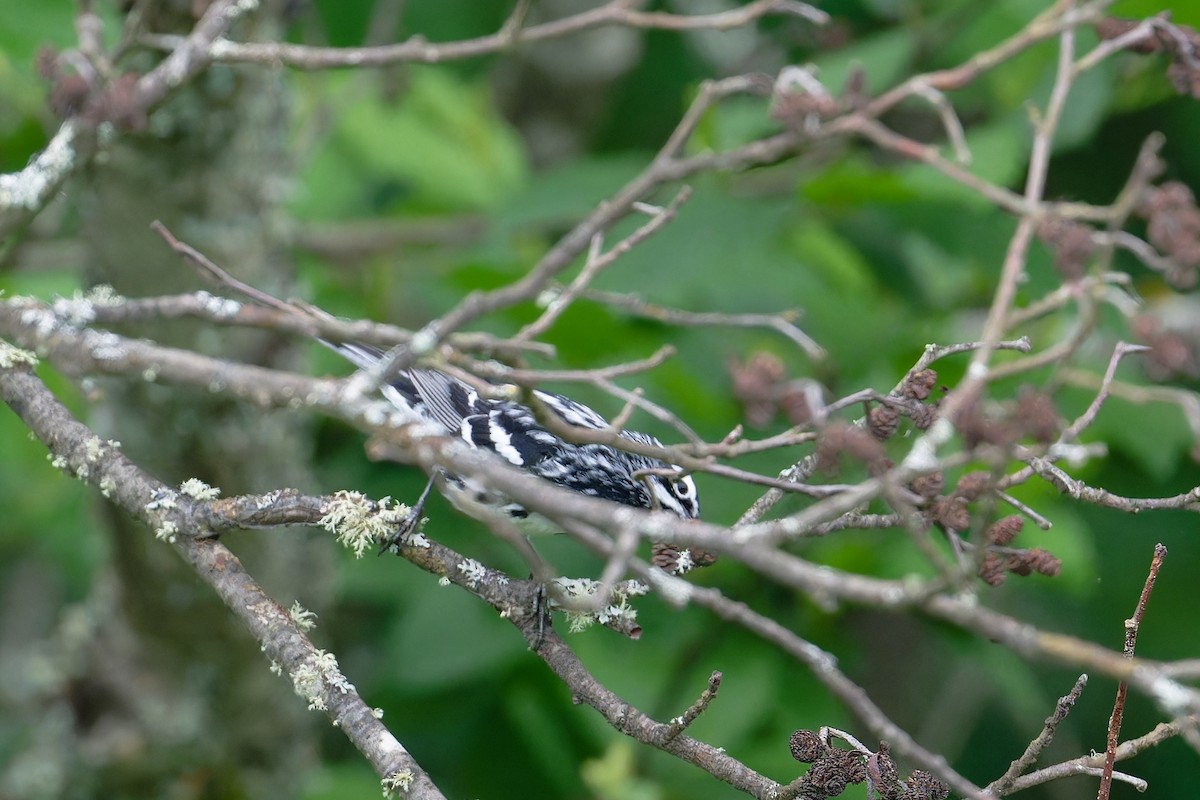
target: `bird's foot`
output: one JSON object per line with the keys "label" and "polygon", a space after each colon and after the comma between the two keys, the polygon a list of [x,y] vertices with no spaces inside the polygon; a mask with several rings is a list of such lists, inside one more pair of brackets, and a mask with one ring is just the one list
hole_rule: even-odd
{"label": "bird's foot", "polygon": [[399,547],[408,536],[418,533],[424,521],[423,515],[425,503],[435,480],[431,476],[416,503],[412,506],[408,514],[395,530],[380,541],[380,548],[377,555],[381,555],[387,552],[399,552]]}

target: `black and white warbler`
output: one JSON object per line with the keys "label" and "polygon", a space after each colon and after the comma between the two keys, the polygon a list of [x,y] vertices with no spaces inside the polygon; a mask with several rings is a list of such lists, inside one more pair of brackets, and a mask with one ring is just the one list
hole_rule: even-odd
{"label": "black and white warbler", "polygon": [[[696,488],[690,476],[659,474],[677,468],[662,461],[601,444],[572,444],[539,425],[532,410],[518,403],[484,397],[468,384],[437,370],[416,368],[401,372],[380,388],[384,396],[398,407],[412,411],[476,448],[494,453],[508,463],[542,479],[588,496],[610,500],[629,506],[669,511],[685,519],[696,518],[699,510]],[[476,518],[495,511],[511,517],[525,533],[558,532],[561,528],[469,477],[443,473],[440,489],[456,508]],[[553,413],[570,425],[594,429],[608,428],[608,422],[591,408],[563,396],[535,390],[536,397]],[[385,352],[371,346],[350,343],[329,345],[360,368],[376,365]],[[647,434],[624,430],[618,435],[631,441],[657,446],[661,442]]]}

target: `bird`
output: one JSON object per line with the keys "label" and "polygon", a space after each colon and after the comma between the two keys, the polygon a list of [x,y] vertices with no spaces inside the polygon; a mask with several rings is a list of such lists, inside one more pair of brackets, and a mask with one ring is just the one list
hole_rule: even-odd
{"label": "bird", "polygon": [[[685,519],[698,519],[699,503],[694,480],[676,465],[604,444],[577,444],[567,441],[540,424],[531,408],[513,401],[486,397],[466,382],[435,369],[415,367],[399,371],[379,388],[384,397],[398,408],[409,411],[478,450],[490,452],[521,471],[585,496],[609,500],[626,506],[667,511]],[[561,532],[561,527],[474,478],[437,468],[416,506],[419,510],[437,477],[439,489],[455,508],[480,520],[495,512],[510,518],[526,535]],[[547,410],[568,425],[596,430],[609,428],[609,422],[592,408],[562,395],[534,389],[533,394]],[[361,369],[373,367],[385,356],[384,349],[354,342],[334,343],[321,341]],[[661,447],[657,438],[637,431],[621,430],[618,435],[631,442]]]}

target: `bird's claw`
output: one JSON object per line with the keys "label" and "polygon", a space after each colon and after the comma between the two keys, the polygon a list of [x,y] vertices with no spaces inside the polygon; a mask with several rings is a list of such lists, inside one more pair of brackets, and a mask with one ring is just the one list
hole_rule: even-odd
{"label": "bird's claw", "polygon": [[399,546],[407,536],[417,533],[423,525],[424,520],[423,515],[425,503],[434,482],[432,475],[417,501],[412,507],[406,517],[391,534],[381,539],[380,548],[377,555],[382,555],[386,552],[398,552]]}

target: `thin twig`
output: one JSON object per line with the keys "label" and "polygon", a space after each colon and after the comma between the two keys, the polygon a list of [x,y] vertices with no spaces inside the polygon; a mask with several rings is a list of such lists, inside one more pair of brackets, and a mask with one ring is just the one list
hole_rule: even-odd
{"label": "thin twig", "polygon": [[1021,308],[1013,309],[1005,323],[1005,330],[1012,330],[1059,310],[1075,299],[1082,293],[1102,293],[1113,287],[1121,287],[1127,291],[1132,289],[1132,277],[1127,273],[1110,271],[1082,277],[1079,281],[1061,285],[1037,300]]}
{"label": "thin twig", "polygon": [[1058,727],[1072,709],[1089,680],[1087,674],[1080,675],[1071,691],[1059,699],[1052,714],[1046,718],[1042,731],[1031,741],[1022,755],[1011,763],[1008,769],[1001,777],[986,787],[987,791],[994,793],[998,796],[1008,794],[1016,780],[1032,766],[1047,746],[1052,742]]}
{"label": "thin twig", "polygon": [[1069,442],[1077,439],[1081,432],[1092,424],[1101,407],[1110,395],[1110,387],[1115,376],[1116,369],[1121,359],[1127,354],[1145,352],[1151,349],[1147,346],[1130,344],[1122,341],[1115,346],[1101,382],[1099,390],[1093,398],[1087,409],[1060,435],[1059,442]]}
{"label": "thin twig", "polygon": [[752,313],[734,314],[715,312],[696,312],[662,306],[645,300],[636,295],[589,289],[582,293],[582,297],[616,308],[636,316],[674,325],[696,326],[760,327],[776,331],[796,344],[813,360],[822,360],[827,352],[810,337],[792,323],[800,314],[796,311],[786,311],[773,314],[760,314]]}
{"label": "thin twig", "polygon": [[665,408],[642,396],[640,392],[629,391],[617,386],[607,379],[603,378],[597,381],[598,386],[614,396],[625,401],[629,405],[638,407],[659,421],[671,426],[693,445],[700,445],[703,441],[700,436],[677,415]]}
{"label": "thin twig", "polygon": [[[963,380],[943,402],[939,419],[913,446],[901,464],[902,470],[929,469],[933,467],[937,452],[954,434],[953,426],[947,420],[954,419],[962,407],[976,397],[988,377],[991,358],[1005,330],[1004,325],[1014,303],[1019,282],[1025,268],[1028,250],[1033,239],[1037,223],[1036,217],[1029,213],[1022,215],[1006,250],[998,283],[983,326],[980,347],[974,351]],[[1071,81],[1071,71],[1075,42],[1074,26],[1067,26],[1059,34],[1059,56],[1055,79],[1044,115],[1036,122],[1024,194],[1025,203],[1032,208],[1043,199],[1053,137],[1062,113]],[[1061,2],[1052,9],[1057,13],[1066,11],[1070,6]]]}
{"label": "thin twig", "polygon": [[[1098,792],[1097,800],[1109,800],[1114,766],[1128,687],[1127,681],[1119,681],[1116,696],[1109,723],[1106,744],[1105,759]],[[1160,543],[1155,546],[1154,553],[1144,586],[1139,598],[1133,615],[1125,623],[1125,638],[1123,652],[1126,658],[1132,659],[1135,654],[1136,640],[1149,598],[1167,553],[1165,546]]]}
{"label": "thin twig", "polygon": [[706,688],[692,705],[680,715],[672,719],[668,729],[664,735],[664,741],[670,741],[689,727],[708,707],[715,698],[719,689],[722,679],[722,673],[714,670],[711,674]]}
{"label": "thin twig", "polygon": [[[401,43],[371,47],[342,48],[318,47],[276,42],[239,43],[222,38],[212,42],[204,54],[213,61],[227,63],[253,63],[271,66],[282,65],[305,70],[381,66],[400,63],[438,63],[477,57],[505,50],[517,44],[557,39],[602,26],[619,25],[632,28],[669,30],[730,29],[750,24],[765,16],[775,14],[800,16],[820,25],[829,18],[826,14],[806,4],[789,0],[756,0],[742,7],[712,14],[688,15],[633,10],[627,0],[613,0],[603,5],[570,16],[523,28],[522,3],[496,32],[473,39],[433,44],[421,36],[414,36]],[[174,51],[180,46],[180,36],[147,35],[140,38],[144,45]]]}
{"label": "thin twig", "polygon": [[[1186,389],[1169,386],[1142,386],[1113,380],[1108,387],[1110,395],[1140,405],[1159,403],[1177,406],[1182,413],[1195,440],[1200,440],[1200,394]],[[1066,369],[1060,374],[1060,378],[1073,385],[1088,388],[1098,388],[1102,380],[1092,373],[1077,369]]]}
{"label": "thin twig", "polygon": [[511,383],[530,388],[549,382],[588,383],[596,385],[611,379],[645,372],[656,368],[675,355],[676,351],[672,345],[665,345],[646,358],[605,367],[576,370],[525,369],[510,367],[494,361],[480,362],[454,358],[451,363],[474,375],[478,375],[492,383]]}
{"label": "thin twig", "polygon": [[[925,369],[935,362],[949,356],[967,352],[973,352],[982,348],[985,343],[981,341],[974,341],[947,345],[927,344],[921,356],[908,373],[910,376]],[[1032,351],[1032,345],[1028,337],[1023,336],[1017,339],[997,342],[991,346],[996,350],[1004,350],[1028,353]],[[898,392],[903,384],[903,381],[894,388],[893,392]]]}
{"label": "thin twig", "polygon": [[1073,68],[1074,72],[1077,76],[1099,64],[1100,62],[1125,49],[1148,39],[1152,36],[1159,22],[1165,21],[1168,12],[1162,12],[1160,15],[1143,20],[1137,25],[1119,36],[1101,41],[1090,51],[1076,62]]}
{"label": "thin twig", "polygon": [[161,221],[155,220],[150,224],[151,229],[160,235],[172,250],[182,255],[201,277],[217,284],[229,287],[263,306],[294,314],[302,314],[301,310],[234,277],[197,249],[177,239]]}
{"label": "thin twig", "polygon": [[[604,253],[591,253],[579,274],[566,288],[556,292],[552,297],[547,298],[545,310],[539,318],[523,327],[513,338],[518,341],[529,340],[544,333],[585,289],[601,271],[612,264],[620,257],[661,229],[675,218],[679,208],[691,195],[691,188],[686,186],[681,188],[666,207],[655,209],[650,220]],[[598,232],[592,243],[598,247],[602,236]]]}
{"label": "thin twig", "polygon": [[942,92],[927,83],[917,81],[912,84],[914,95],[923,98],[937,110],[952,147],[957,162],[962,165],[969,165],[971,161],[971,155],[966,139],[962,123],[953,107]]}
{"label": "thin twig", "polygon": [[1037,512],[1026,504],[1020,501],[1003,491],[996,491],[996,497],[1008,504],[1027,517],[1037,525],[1042,530],[1050,530],[1053,526],[1049,519]]}

